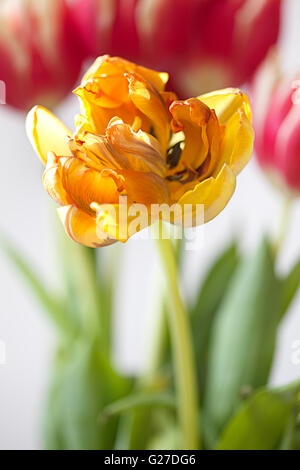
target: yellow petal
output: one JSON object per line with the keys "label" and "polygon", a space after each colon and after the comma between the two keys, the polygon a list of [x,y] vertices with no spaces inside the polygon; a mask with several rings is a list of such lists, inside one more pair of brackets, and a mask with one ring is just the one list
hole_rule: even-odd
{"label": "yellow petal", "polygon": [[45,171],[43,175],[43,183],[47,192],[58,204],[65,205],[73,204],[71,197],[67,193],[63,186],[62,177],[62,170],[60,162],[60,158],[49,151],[47,163]]}
{"label": "yellow petal", "polygon": [[66,232],[69,237],[74,241],[85,246],[95,248],[109,245],[115,241],[109,239],[106,233],[102,233],[100,229],[96,224],[96,217],[90,216],[76,207],[71,205],[62,207],[57,210]]}
{"label": "yellow petal", "polygon": [[[220,142],[221,132],[218,121],[214,112],[205,104],[195,97],[184,101],[174,101],[170,107],[170,111],[173,117],[172,124],[172,128],[174,132],[178,132],[183,131],[185,138],[185,143],[179,163],[176,168],[177,172],[187,168],[197,170],[204,162],[209,153],[214,152],[213,159],[219,150],[219,145],[216,145],[216,142]],[[214,141],[214,147],[211,146]]]}
{"label": "yellow petal", "polygon": [[148,172],[140,172],[129,170],[117,172],[124,177],[124,192],[128,197],[129,203],[136,203],[143,204],[147,206],[154,204],[169,203],[169,199],[170,199],[168,187],[164,179],[157,174]]}
{"label": "yellow petal", "polygon": [[122,167],[138,171],[151,171],[162,176],[165,174],[166,167],[166,163],[161,151],[160,145],[156,138],[140,130],[138,132],[134,132],[130,126],[118,118],[113,118],[110,122],[106,130],[106,134],[111,150],[115,156],[117,161],[121,159],[123,163]]}
{"label": "yellow petal", "polygon": [[144,80],[134,73],[128,73],[127,77],[129,81],[129,95],[132,101],[139,111],[141,111],[151,122],[153,126],[155,136],[157,137],[161,145],[164,154],[166,151],[170,136],[169,114],[164,100],[157,90],[157,89],[152,86],[151,83]]}
{"label": "yellow petal", "polygon": [[187,192],[182,196],[178,202],[183,208],[185,204],[192,204],[193,208],[193,225],[198,222],[195,220],[196,204],[204,204],[204,223],[205,223],[211,220],[215,217],[224,209],[231,198],[234,192],[236,184],[236,179],[235,175],[229,166],[225,164],[216,178],[210,177],[212,178],[207,179],[196,185],[194,189]]}
{"label": "yellow petal", "polygon": [[85,74],[82,81],[88,80],[96,76],[103,76],[114,75],[122,73],[131,71],[136,72],[143,77],[152,83],[159,91],[163,91],[165,87],[169,77],[167,73],[155,71],[126,60],[119,57],[110,57],[109,55],[105,55],[97,58],[92,65]]}
{"label": "yellow petal", "polygon": [[97,226],[101,232],[106,233],[109,239],[119,241],[124,243],[133,235],[149,226],[149,224],[153,222],[151,219],[151,211],[149,211],[147,207],[137,204],[131,204],[129,205],[125,204],[107,205],[105,204],[99,205],[93,202],[92,207],[96,212],[97,216]]}
{"label": "yellow petal", "polygon": [[223,149],[219,164],[213,174],[215,177],[224,163],[229,164],[235,175],[239,174],[249,161],[253,153],[254,139],[254,131],[242,108],[231,119],[226,126]]}
{"label": "yellow petal", "polygon": [[152,203],[160,203],[169,201],[169,194],[167,185],[164,179],[155,173],[147,172],[141,172],[130,170],[119,170],[105,169],[98,171],[88,166],[79,158],[60,158],[62,179],[62,183],[66,192],[71,199],[82,210],[92,215],[92,211],[90,205],[94,202],[100,204],[118,204],[120,195],[127,195],[129,203],[138,203],[148,205]]}
{"label": "yellow petal", "polygon": [[232,116],[236,112],[240,109],[243,109],[249,121],[251,122],[251,109],[248,96],[238,89],[232,88],[227,88],[202,95],[197,97],[202,101],[210,108],[215,110],[218,118],[221,124],[225,124]]}
{"label": "yellow petal", "polygon": [[65,156],[72,155],[67,144],[67,136],[72,134],[71,132],[58,118],[45,108],[41,106],[35,106],[28,114],[26,120],[26,129],[27,135],[38,156],[46,165],[48,152],[52,152],[60,156],[64,155]]}
{"label": "yellow petal", "polygon": [[[158,96],[163,90],[168,78],[167,74],[140,67],[133,63],[117,57],[111,57],[106,55],[98,58],[93,64],[84,76],[80,86],[73,92],[80,98],[82,112],[89,121],[84,124],[85,130],[99,134],[103,134],[108,123],[113,116],[118,116],[125,122],[132,125],[137,114],[142,120],[141,125],[141,129],[147,132],[150,130],[150,122],[141,113],[132,102],[130,97],[128,88],[129,86],[127,74],[133,73],[140,81],[144,83],[144,87],[151,89],[155,89]],[[171,97],[167,95],[166,100]]]}
{"label": "yellow petal", "polygon": [[98,171],[88,167],[82,160],[72,157],[74,158],[69,158],[61,159],[62,182],[65,189],[70,198],[79,208],[88,213],[93,213],[90,207],[92,202],[103,203],[117,203],[120,195],[124,187],[124,178],[116,173],[115,171],[106,169],[101,171]]}

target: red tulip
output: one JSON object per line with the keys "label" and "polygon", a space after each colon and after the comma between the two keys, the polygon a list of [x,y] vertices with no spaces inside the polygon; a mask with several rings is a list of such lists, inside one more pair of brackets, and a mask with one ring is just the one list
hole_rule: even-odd
{"label": "red tulip", "polygon": [[0,52],[1,56],[0,69],[0,78],[6,85],[6,103],[21,109],[27,109],[37,102],[52,106],[60,100],[70,91],[77,79],[80,72],[83,56],[81,48],[76,42],[73,25],[70,18],[65,0],[3,0],[0,5]]}
{"label": "red tulip", "polygon": [[253,93],[254,124],[256,131],[256,151],[258,160],[261,166],[278,182],[291,192],[300,192],[300,80],[300,76],[292,78],[288,77],[283,77],[279,72],[275,56],[272,54],[258,72],[254,82]]}
{"label": "red tulip", "polygon": [[69,8],[70,14],[75,25],[77,35],[80,39],[82,45],[85,49],[86,56],[94,57],[108,51],[111,46],[111,36],[113,24],[116,14],[116,0],[69,0]]}
{"label": "red tulip", "polygon": [[197,94],[216,88],[239,85],[249,80],[266,55],[271,45],[275,43],[278,37],[280,18],[281,0],[140,0],[137,11],[138,28],[141,46],[141,58],[151,65],[161,67],[171,72],[176,77],[175,86],[181,95]]}
{"label": "red tulip", "polygon": [[175,77],[170,85],[181,95],[195,95],[217,88],[239,85],[250,79],[270,48],[277,40],[279,28],[281,0],[70,0],[72,14],[82,41],[86,48],[87,54],[94,57],[104,53],[123,56],[131,60],[141,62],[146,66],[169,71],[171,76]]}
{"label": "red tulip", "polygon": [[139,39],[137,33],[135,18],[135,9],[139,0],[69,0],[69,6],[72,18],[76,26],[77,33],[82,43],[85,48],[86,56],[94,58],[102,54],[107,53],[114,55],[124,56],[128,59],[135,60],[139,57]]}

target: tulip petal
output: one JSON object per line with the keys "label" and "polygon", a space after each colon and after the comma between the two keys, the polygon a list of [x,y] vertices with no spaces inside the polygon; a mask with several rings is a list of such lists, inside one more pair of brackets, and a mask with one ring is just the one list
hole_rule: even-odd
{"label": "tulip petal", "polygon": [[46,164],[48,152],[52,152],[60,156],[64,155],[65,156],[72,155],[67,144],[67,136],[73,134],[57,117],[45,108],[41,106],[35,106],[28,114],[26,120],[26,129],[27,135],[34,149],[44,164]]}
{"label": "tulip petal", "polygon": [[158,91],[163,91],[169,78],[168,73],[156,71],[136,64],[132,62],[126,60],[119,57],[110,57],[109,55],[105,55],[97,58],[92,65],[85,74],[82,81],[88,80],[95,76],[102,76],[117,75],[120,77],[122,73],[130,72],[132,71],[139,74],[142,78],[143,77],[155,86]]}
{"label": "tulip petal", "polygon": [[[255,143],[255,147],[258,159],[260,160],[263,165],[270,156],[270,154],[266,155],[266,151],[264,139],[265,124],[269,107],[274,100],[272,97],[275,88],[280,79],[280,74],[279,57],[276,49],[272,49],[267,58],[260,67],[258,71],[256,72],[251,89],[252,95],[252,108],[254,112],[254,125],[256,133]],[[273,121],[273,115],[272,120],[268,120],[268,125],[269,123],[274,130]],[[275,127],[276,131],[275,136],[278,130],[277,124]],[[290,88],[286,86],[286,90]]]}
{"label": "tulip petal", "polygon": [[62,183],[65,190],[73,202],[81,209],[92,215],[93,212],[90,206],[94,202],[98,204],[118,204],[120,196],[127,196],[129,203],[140,203],[148,206],[153,203],[160,203],[169,202],[169,194],[167,185],[162,177],[152,172],[139,172],[131,170],[116,170],[106,169],[99,171],[89,167],[81,160],[73,157],[60,159],[62,172]]}
{"label": "tulip petal", "polygon": [[186,168],[196,169],[203,163],[208,153],[209,145],[206,132],[211,113],[210,109],[198,99],[190,99],[185,101],[174,101],[170,107],[170,111],[173,117],[172,124],[172,128],[173,132],[184,132],[185,138],[185,145],[180,158],[176,171],[179,171]]}
{"label": "tulip petal", "polygon": [[146,119],[147,113],[143,110],[144,116],[137,108],[140,106],[133,104],[128,88],[129,84],[127,74],[133,74],[143,85],[141,87],[154,91],[161,101],[162,106],[164,102],[159,93],[162,92],[168,79],[168,74],[158,72],[138,66],[135,64],[117,57],[111,57],[106,55],[98,58],[93,64],[84,76],[80,86],[73,92],[79,97],[81,104],[82,112],[88,120],[88,129],[85,123],[85,130],[99,134],[103,134],[108,123],[114,116],[118,116],[125,122],[129,124],[133,123],[136,116],[141,117],[141,129],[148,132],[150,129],[150,121]]}
{"label": "tulip petal", "polygon": [[60,162],[60,158],[49,151],[46,168],[43,175],[43,183],[46,190],[51,197],[59,204],[64,206],[65,205],[73,204],[71,197],[67,193],[63,186],[62,177],[62,170]]}
{"label": "tulip petal", "polygon": [[102,233],[99,227],[97,227],[96,218],[89,215],[74,206],[70,205],[57,209],[58,214],[69,237],[74,241],[85,246],[95,248],[109,245],[114,242],[114,240],[110,240],[107,233]]}
{"label": "tulip petal", "polygon": [[223,130],[219,125],[215,112],[198,99],[194,98],[183,101],[174,101],[170,107],[170,111],[173,117],[171,125],[174,132],[183,131],[185,138],[184,148],[181,155],[179,163],[176,168],[177,172],[187,168],[198,171],[202,164],[205,168],[201,168],[201,175],[205,176],[211,176],[210,173],[219,157],[220,146],[223,134]]}
{"label": "tulip petal", "polygon": [[202,95],[197,97],[202,101],[210,108],[215,110],[218,118],[221,124],[225,124],[230,119],[232,115],[240,109],[244,109],[246,116],[251,123],[251,109],[248,96],[238,89],[232,88],[227,88]]}
{"label": "tulip petal", "polygon": [[117,172],[124,177],[124,194],[126,193],[129,203],[137,203],[146,205],[168,203],[170,199],[169,192],[165,179],[154,173],[148,172],[141,172],[129,170],[122,170],[124,171]]}
{"label": "tulip petal", "polygon": [[103,203],[117,203],[120,195],[124,188],[124,178],[112,170],[105,169],[101,171],[93,170],[95,169],[89,167],[81,160],[72,156],[71,158],[67,158],[61,159],[62,179],[63,186],[71,199],[76,205],[76,206],[92,215],[93,213],[90,207],[92,202]]}
{"label": "tulip petal", "polygon": [[151,122],[153,126],[155,135],[158,139],[161,145],[163,153],[166,151],[170,135],[169,117],[167,108],[164,100],[155,87],[153,87],[151,83],[144,80],[134,73],[126,73],[129,83],[129,95],[132,101],[139,111],[141,111]]}
{"label": "tulip petal", "polygon": [[254,137],[254,130],[246,116],[244,110],[240,109],[228,122],[226,126],[222,153],[221,153],[218,164],[215,169],[212,176],[217,176],[224,163],[227,163],[237,176],[249,161],[253,153]]}
{"label": "tulip petal", "polygon": [[166,163],[161,151],[160,145],[157,139],[151,135],[139,130],[138,132],[134,132],[131,127],[118,118],[114,118],[110,122],[106,130],[106,134],[110,147],[114,154],[116,153],[123,156],[123,161],[126,160],[122,167],[138,171],[151,171],[161,176],[164,175],[166,168]]}
{"label": "tulip petal", "polygon": [[291,190],[294,190],[299,196],[300,180],[300,111],[299,104],[294,104],[281,126],[277,135],[275,147],[274,163],[280,172]]}
{"label": "tulip petal", "polygon": [[96,211],[97,217],[97,226],[101,232],[106,233],[109,239],[125,243],[132,236],[149,226],[154,220],[151,219],[151,212],[145,205],[135,204],[130,205],[124,204],[109,205],[103,204],[102,205],[92,204],[92,208]]}
{"label": "tulip petal", "polygon": [[[193,204],[193,215],[195,215],[196,205],[204,204],[204,223],[205,223],[211,220],[215,217],[224,209],[234,193],[236,184],[236,178],[234,173],[226,163],[216,178],[209,178],[196,185],[194,189],[185,193],[179,200],[178,202],[182,207],[186,204]],[[192,224],[196,224],[195,218]]]}

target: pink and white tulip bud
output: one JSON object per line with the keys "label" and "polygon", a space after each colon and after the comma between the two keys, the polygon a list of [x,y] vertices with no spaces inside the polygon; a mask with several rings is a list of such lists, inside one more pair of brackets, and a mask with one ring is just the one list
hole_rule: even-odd
{"label": "pink and white tulip bud", "polygon": [[141,51],[141,57],[147,64],[165,69],[176,77],[174,85],[181,95],[194,95],[214,89],[229,86],[237,86],[251,79],[255,71],[265,57],[270,47],[277,41],[280,21],[281,0],[139,0],[136,12]]}
{"label": "pink and white tulip bud", "polygon": [[2,0],[0,4],[0,79],[6,84],[6,102],[14,107],[26,110],[38,102],[52,107],[58,102],[72,89],[79,75],[83,58],[83,53],[74,33],[74,29],[65,0]]}
{"label": "pink and white tulip bud", "polygon": [[280,74],[276,56],[272,54],[258,72],[254,81],[253,96],[254,125],[256,133],[256,140],[255,145],[258,162],[277,184],[292,194],[300,194],[300,75],[292,77],[285,77]]}

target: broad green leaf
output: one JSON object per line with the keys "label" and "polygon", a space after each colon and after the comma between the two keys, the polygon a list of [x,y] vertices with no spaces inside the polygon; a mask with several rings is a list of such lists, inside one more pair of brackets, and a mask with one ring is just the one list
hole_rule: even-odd
{"label": "broad green leaf", "polygon": [[257,392],[242,404],[237,412],[226,427],[217,446],[218,450],[273,450],[278,448],[287,423],[292,405],[288,402],[279,394],[275,392],[267,390],[262,390]]}
{"label": "broad green leaf", "polygon": [[62,392],[62,388],[64,381],[65,364],[67,360],[67,352],[65,348],[59,348],[56,353],[56,357],[53,365],[53,369],[50,374],[51,380],[49,387],[46,405],[44,408],[43,425],[43,435],[45,447],[51,450],[63,450],[67,448],[67,443],[64,438],[65,429],[64,428],[64,401]]}
{"label": "broad green leaf", "polygon": [[239,257],[236,243],[233,243],[222,252],[209,271],[202,285],[199,290],[199,293],[194,306],[191,310],[191,316],[192,328],[195,351],[198,368],[198,372],[200,391],[200,396],[202,396],[204,387],[207,364],[207,360],[211,329],[217,310],[224,296],[233,275],[239,263]]}
{"label": "broad green leaf", "polygon": [[120,254],[117,246],[108,247],[104,250],[98,250],[81,246],[69,239],[66,235],[56,215],[54,214],[53,223],[55,238],[56,263],[59,274],[60,284],[62,291],[66,297],[70,318],[79,328],[90,336],[95,336],[95,334],[101,337],[102,350],[105,350],[109,354],[110,350],[111,330],[111,317],[112,301],[114,293],[115,279]]}
{"label": "broad green leaf", "polygon": [[51,213],[53,220],[53,227],[55,242],[54,250],[56,255],[57,276],[62,293],[65,297],[66,304],[68,307],[68,314],[72,323],[76,325],[78,329],[92,335],[96,332],[99,332],[99,316],[100,312],[98,287],[97,282],[96,250],[79,245],[74,242],[67,237],[56,215]]}
{"label": "broad green leaf", "polygon": [[268,379],[273,358],[280,315],[279,282],[274,275],[274,262],[271,250],[267,241],[263,240],[255,254],[244,260],[236,271],[218,312],[212,330],[212,337],[210,347],[204,407],[210,430],[214,430],[215,438],[235,411],[241,399],[241,391],[243,387],[259,388],[265,385]]}
{"label": "broad green leaf", "polygon": [[284,386],[271,389],[260,389],[242,403],[233,417],[225,428],[217,445],[217,449],[226,450],[267,450],[292,448],[297,445],[297,415],[299,412],[300,398],[299,394],[300,390],[300,382],[299,380]]}
{"label": "broad green leaf", "polygon": [[296,294],[299,288],[300,284],[300,261],[298,261],[293,268],[286,278],[282,280],[281,293],[281,314],[282,316],[286,313]]}
{"label": "broad green leaf", "polygon": [[67,344],[59,359],[55,373],[48,405],[47,421],[45,425],[46,433],[46,448],[53,448],[57,445],[68,450],[97,449],[113,449],[116,437],[118,422],[118,417],[114,417],[108,421],[99,423],[98,416],[109,403],[128,395],[131,386],[130,381],[122,377],[114,371],[110,364],[101,352],[100,346],[96,341],[91,344],[87,341],[77,341],[72,344]]}
{"label": "broad green leaf", "polygon": [[34,271],[30,264],[20,252],[1,234],[0,245],[4,252],[12,264],[22,276],[37,299],[56,324],[66,332],[71,333],[74,329],[72,324],[68,320],[66,312],[66,304],[55,294],[49,290],[49,289],[43,282],[40,275]]}

